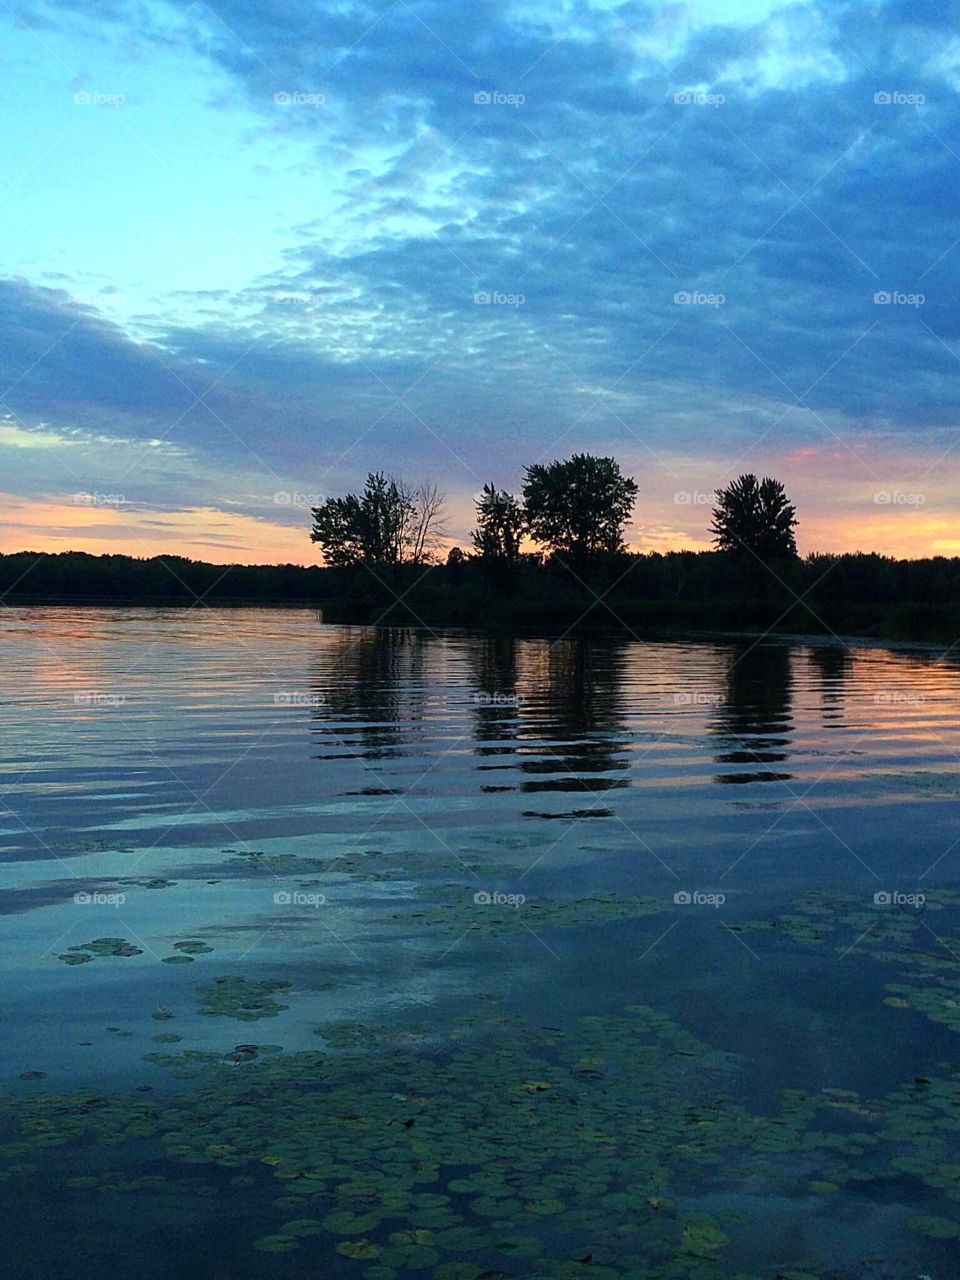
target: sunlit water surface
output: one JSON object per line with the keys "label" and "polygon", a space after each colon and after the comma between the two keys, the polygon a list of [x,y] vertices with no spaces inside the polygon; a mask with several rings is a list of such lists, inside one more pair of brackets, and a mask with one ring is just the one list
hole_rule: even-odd
{"label": "sunlit water surface", "polygon": [[4,609],[3,648],[0,945],[3,965],[0,1199],[10,1274],[27,1277],[407,1277],[743,1277],[953,1277],[960,1273],[960,1082],[955,1065],[960,1017],[960,737],[956,655],[766,642],[654,642],[608,637],[520,638],[323,626],[312,611]]}

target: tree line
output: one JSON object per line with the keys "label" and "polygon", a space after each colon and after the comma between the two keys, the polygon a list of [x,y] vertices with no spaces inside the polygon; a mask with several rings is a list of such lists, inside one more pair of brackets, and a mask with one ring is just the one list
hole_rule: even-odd
{"label": "tree line", "polygon": [[745,474],[716,491],[709,525],[715,550],[631,553],[625,541],[639,489],[613,459],[577,453],[568,459],[528,466],[517,494],[487,483],[475,497],[475,523],[468,548],[447,547],[444,495],[435,484],[413,485],[373,472],[360,492],[329,499],[312,510],[311,537],[323,553],[324,565],[214,565],[177,556],[135,557],[80,553],[0,555],[0,602],[108,602],[198,605],[255,603],[317,605],[329,621],[408,625],[567,629],[583,624],[632,630],[785,631],[953,641],[960,632],[960,557],[901,560],[872,553],[797,555],[797,512],[778,479]]}
{"label": "tree line", "polygon": [[[628,554],[624,536],[639,492],[636,481],[623,473],[614,458],[582,454],[545,464],[526,466],[520,496],[487,482],[475,499],[476,523],[471,535],[472,553],[455,546],[447,554],[447,564],[458,568],[471,556],[498,582],[508,584],[524,562],[539,564],[548,559],[585,583],[599,565]],[[436,564],[445,532],[444,495],[434,483],[413,487],[381,472],[369,474],[363,492],[330,499],[312,510],[311,539],[320,546],[326,564],[335,568]],[[711,529],[717,550],[752,557],[762,563],[796,557],[796,511],[779,480],[746,473],[716,493]],[[524,551],[525,541],[534,543],[538,550]]]}

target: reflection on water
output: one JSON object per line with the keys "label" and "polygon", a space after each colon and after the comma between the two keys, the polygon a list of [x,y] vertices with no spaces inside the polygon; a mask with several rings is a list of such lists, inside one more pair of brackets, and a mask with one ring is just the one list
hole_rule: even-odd
{"label": "reflection on water", "polygon": [[319,626],[312,611],[5,610],[0,902],[4,1083],[0,1090],[0,1211],[12,1226],[17,1275],[60,1280],[67,1237],[72,1267],[91,1277],[211,1277],[480,1280],[485,1276],[570,1280],[770,1280],[774,1275],[856,1280],[952,1276],[960,1147],[960,1079],[952,1068],[960,1025],[960,848],[957,844],[960,726],[956,656],[784,643],[481,635]]}
{"label": "reflection on water", "polygon": [[792,710],[793,656],[787,646],[761,645],[737,646],[731,650],[723,698],[716,715],[713,729],[721,745],[716,757],[718,764],[757,767],[725,771],[717,775],[717,782],[738,784],[789,781],[794,775],[772,767],[789,760],[790,736],[793,730]]}
{"label": "reflection on water", "polygon": [[[325,661],[314,660],[311,665],[310,696],[307,700],[318,708],[314,717],[319,730],[335,737],[347,755],[355,753],[370,760],[384,759],[401,752],[423,714],[423,674],[425,651],[415,632],[400,628],[342,630],[331,653],[325,653]],[[335,723],[341,727],[336,733],[331,726]]]}
{"label": "reflection on water", "polygon": [[546,662],[539,668],[540,687],[529,695],[536,717],[537,755],[526,754],[519,764],[526,777],[520,788],[527,794],[550,792],[572,793],[580,799],[573,810],[533,809],[524,810],[530,817],[606,816],[610,809],[589,801],[591,795],[629,786],[629,780],[615,775],[629,768],[623,699],[624,646],[616,643],[599,650],[582,638],[565,638],[548,648]]}
{"label": "reflection on water", "polygon": [[842,723],[844,711],[844,685],[853,668],[853,652],[846,647],[839,645],[822,645],[811,648],[808,658],[818,672],[824,726],[828,727],[833,723]]}

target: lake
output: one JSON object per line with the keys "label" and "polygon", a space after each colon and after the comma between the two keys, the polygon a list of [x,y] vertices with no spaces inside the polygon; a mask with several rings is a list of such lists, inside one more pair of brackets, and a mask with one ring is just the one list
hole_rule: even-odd
{"label": "lake", "polygon": [[5,608],[1,617],[4,674],[0,950],[3,958],[0,1189],[8,1272],[19,1277],[358,1277],[772,1280],[954,1278],[960,1237],[960,654],[759,640],[649,641],[625,635],[510,637],[322,625],[310,610]]}

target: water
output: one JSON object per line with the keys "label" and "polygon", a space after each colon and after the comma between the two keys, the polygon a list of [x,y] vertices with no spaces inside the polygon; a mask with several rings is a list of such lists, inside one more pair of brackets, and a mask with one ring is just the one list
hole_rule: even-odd
{"label": "water", "polygon": [[514,638],[322,626],[312,611],[5,609],[0,619],[4,659],[0,943],[4,971],[0,1186],[9,1270],[19,1276],[261,1277],[534,1277],[953,1277],[960,1227],[960,1084],[953,1065],[960,1022],[960,704],[956,655],[766,642],[647,642],[621,637]]}

